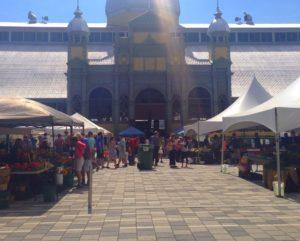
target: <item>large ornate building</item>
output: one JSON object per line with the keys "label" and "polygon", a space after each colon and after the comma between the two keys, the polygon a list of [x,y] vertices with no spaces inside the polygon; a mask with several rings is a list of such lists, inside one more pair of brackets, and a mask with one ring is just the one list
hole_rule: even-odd
{"label": "large ornate building", "polygon": [[259,82],[272,94],[277,93],[300,75],[300,24],[228,24],[222,17],[222,13],[218,7],[211,24],[179,24],[180,8],[179,0],[141,0],[137,1],[127,0],[107,0],[106,5],[107,24],[87,24],[83,18],[83,14],[78,7],[71,23],[0,23],[0,96],[9,96],[16,95],[34,99],[69,113],[79,112],[116,132],[132,122],[141,128],[150,127],[170,131],[201,118],[205,119],[219,112],[245,91],[255,74]]}
{"label": "large ornate building", "polygon": [[180,6],[178,0],[172,0],[164,1],[158,5],[159,1],[131,1],[107,0],[106,10],[108,26],[115,32],[122,30],[121,34],[115,35],[113,50],[110,56],[96,60],[88,59],[88,42],[90,31],[87,24],[83,19],[78,7],[75,16],[68,26],[69,47],[68,56],[68,113],[80,112],[93,119],[113,118],[114,130],[118,129],[120,121],[127,120],[140,121],[136,124],[147,126],[150,120],[154,121],[154,128],[159,128],[171,130],[176,126],[176,119],[186,124],[193,119],[206,118],[223,110],[231,100],[231,67],[229,37],[230,30],[218,7],[215,17],[208,30],[208,37],[209,59],[199,59],[195,57],[186,56],[186,47],[184,39],[184,28],[179,25]]}

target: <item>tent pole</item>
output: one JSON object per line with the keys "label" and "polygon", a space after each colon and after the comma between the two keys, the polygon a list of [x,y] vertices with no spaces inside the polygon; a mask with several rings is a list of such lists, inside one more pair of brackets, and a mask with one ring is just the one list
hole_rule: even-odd
{"label": "tent pole", "polygon": [[70,133],[72,137],[73,135],[73,126],[70,126]]}
{"label": "tent pole", "polygon": [[197,128],[198,126],[197,138],[198,146],[197,144],[198,149],[197,154],[197,163],[200,163],[200,139],[199,135],[200,129],[200,118],[199,118],[198,122],[197,125],[198,123]]}
{"label": "tent pole", "polygon": [[54,131],[54,127],[52,124],[52,140],[53,144],[52,142],[53,146],[53,151],[54,149],[55,135]]}
{"label": "tent pole", "polygon": [[221,171],[222,173],[224,162],[224,150],[225,152],[224,148],[225,138],[225,134],[226,133],[222,132],[222,136],[221,151]]}
{"label": "tent pole", "polygon": [[277,170],[278,192],[280,198],[282,196],[281,189],[281,173],[280,156],[280,134],[278,130],[278,112],[276,107],[275,109],[275,121],[276,131],[275,135],[276,149],[276,154]]}

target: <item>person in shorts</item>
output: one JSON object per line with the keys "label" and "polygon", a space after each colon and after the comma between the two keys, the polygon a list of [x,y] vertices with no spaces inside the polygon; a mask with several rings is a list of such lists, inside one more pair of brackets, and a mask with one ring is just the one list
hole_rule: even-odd
{"label": "person in shorts", "polygon": [[[84,153],[84,164],[82,173],[83,179],[83,185],[89,185],[90,181],[89,179],[90,173],[93,169],[93,159],[95,144],[95,140],[92,133],[90,131],[88,134],[88,137],[83,139],[83,140],[86,145],[86,147]],[[85,183],[85,176],[87,176],[87,183]]]}
{"label": "person in shorts", "polygon": [[127,168],[127,164],[126,149],[126,141],[124,137],[118,142],[118,150],[119,156],[119,160],[117,165],[120,166],[121,162],[125,168],[126,166]]}
{"label": "person in shorts", "polygon": [[78,183],[77,187],[80,188],[82,187],[82,180],[83,180],[82,176],[82,172],[84,164],[84,153],[86,146],[86,144],[82,141],[82,137],[81,134],[77,134],[76,136],[77,140],[75,146],[75,169],[76,175],[78,179]]}
{"label": "person in shorts", "polygon": [[99,132],[95,138],[95,144],[97,155],[97,166],[98,164],[97,171],[99,168],[99,166],[104,167],[104,155],[103,157],[104,149],[104,138],[102,132]]}
{"label": "person in shorts", "polygon": [[110,161],[111,162],[113,162],[116,169],[117,167],[118,169],[117,160],[118,157],[117,152],[117,147],[116,142],[114,137],[113,136],[110,140],[108,148],[109,158],[107,164],[107,168],[109,168]]}

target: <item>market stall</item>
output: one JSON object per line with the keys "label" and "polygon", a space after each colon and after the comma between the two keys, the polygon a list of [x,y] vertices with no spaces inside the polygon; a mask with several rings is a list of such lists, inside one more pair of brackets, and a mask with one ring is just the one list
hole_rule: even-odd
{"label": "market stall", "polygon": [[289,131],[299,128],[300,124],[300,97],[299,93],[300,89],[300,77],[283,91],[268,101],[245,112],[229,117],[223,118],[223,132],[245,129],[261,125],[264,126],[273,132],[275,136],[275,144],[274,153],[269,153],[273,159],[273,165],[276,170],[276,176],[273,175],[274,179],[276,182],[274,187],[275,191],[278,191],[278,196],[283,196],[284,185],[281,183],[285,183],[281,162],[289,168],[294,168],[291,164],[291,159],[296,159],[295,164],[297,169],[299,164],[299,159],[292,157],[299,155],[299,148],[283,148],[283,138],[280,147],[280,134]]}
{"label": "market stall", "polygon": [[222,130],[222,124],[223,118],[241,113],[254,107],[270,99],[271,95],[265,90],[257,80],[255,76],[253,80],[246,92],[241,96],[231,105],[225,110],[212,118],[205,121],[199,121],[193,124],[184,127],[185,132],[192,130],[200,136],[205,134]]}
{"label": "market stall", "polygon": [[0,127],[3,131],[2,135],[8,135],[8,129],[12,133],[17,132],[24,135],[24,137],[17,136],[12,144],[6,146],[9,148],[0,149],[0,168],[7,171],[0,172],[0,180],[6,180],[7,173],[9,173],[9,181],[8,185],[4,185],[0,192],[0,207],[6,207],[10,198],[19,199],[29,198],[37,194],[44,193],[44,201],[55,201],[56,189],[58,182],[57,176],[62,175],[68,176],[72,168],[72,157],[69,157],[68,150],[55,153],[48,144],[47,135],[39,136],[38,140],[32,136],[19,131],[26,127],[35,128],[33,127],[59,126],[84,126],[83,122],[77,120],[69,116],[50,107],[46,106],[34,101],[21,98],[0,98]]}
{"label": "market stall", "polygon": [[[191,132],[196,133],[198,144],[200,143],[200,136],[206,135],[210,133],[213,133],[209,139],[216,139],[215,134],[220,135],[212,132],[217,132],[221,133],[222,127],[223,118],[225,117],[232,116],[236,114],[241,113],[254,107],[270,99],[271,97],[269,93],[265,90],[257,80],[255,76],[252,82],[247,91],[241,96],[231,105],[225,110],[211,119],[204,121],[199,121],[191,125],[184,127],[185,133],[189,133]],[[221,147],[221,142],[216,146],[204,148],[198,145],[198,148],[194,148],[192,152],[193,156],[198,156],[200,159],[207,160],[211,159],[213,155],[214,149],[218,148],[219,152]]]}

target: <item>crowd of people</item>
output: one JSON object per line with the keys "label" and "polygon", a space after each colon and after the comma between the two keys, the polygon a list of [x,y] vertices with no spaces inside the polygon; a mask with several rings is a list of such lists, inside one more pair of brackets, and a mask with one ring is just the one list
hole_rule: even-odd
{"label": "crowd of people", "polygon": [[[153,154],[153,165],[157,167],[160,161],[162,163],[165,157],[169,157],[169,164],[172,168],[177,167],[176,163],[181,163],[181,167],[187,167],[190,161],[190,157],[189,153],[194,146],[194,143],[191,138],[172,135],[168,138],[161,137],[158,131],[156,132],[148,139],[136,137],[127,137],[129,138],[122,137],[118,138],[112,137],[104,137],[102,133],[95,135],[90,132],[86,135],[80,134],[76,134],[75,139],[71,145],[75,159],[75,170],[78,180],[78,187],[89,184],[89,180],[84,177],[89,176],[89,173],[94,167],[97,171],[101,168],[125,168],[129,165],[135,165],[135,162],[138,151],[139,144],[148,144],[152,146]],[[64,142],[62,137],[58,136],[54,143],[54,148],[59,151],[64,149]]]}

